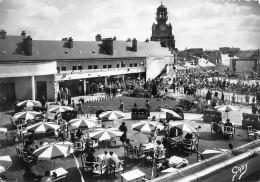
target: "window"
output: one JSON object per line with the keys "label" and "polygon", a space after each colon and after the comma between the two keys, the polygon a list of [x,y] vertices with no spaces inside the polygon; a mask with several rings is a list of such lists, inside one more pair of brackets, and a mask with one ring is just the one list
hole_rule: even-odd
{"label": "window", "polygon": [[137,63],[134,63],[134,67],[137,67]]}
{"label": "window", "polygon": [[75,71],[73,70],[77,70],[77,66],[72,66],[72,70]]}
{"label": "window", "polygon": [[60,67],[57,67],[57,71],[59,74],[60,70]]}
{"label": "window", "polygon": [[88,65],[88,69],[93,69],[92,66],[93,65]]}
{"label": "window", "polygon": [[78,66],[78,70],[82,70],[82,66]]}
{"label": "window", "polygon": [[129,64],[129,67],[133,67],[133,64]]}
{"label": "window", "polygon": [[66,71],[66,66],[62,66],[61,69],[62,71]]}
{"label": "window", "polygon": [[121,67],[125,67],[125,64],[121,64]]}
{"label": "window", "polygon": [[112,65],[108,65],[108,68],[112,68]]}
{"label": "window", "polygon": [[106,69],[107,67],[107,65],[103,65],[103,69]]}
{"label": "window", "polygon": [[117,64],[116,67],[119,68],[120,66],[120,64]]}
{"label": "window", "polygon": [[94,69],[98,69],[98,65],[94,65]]}

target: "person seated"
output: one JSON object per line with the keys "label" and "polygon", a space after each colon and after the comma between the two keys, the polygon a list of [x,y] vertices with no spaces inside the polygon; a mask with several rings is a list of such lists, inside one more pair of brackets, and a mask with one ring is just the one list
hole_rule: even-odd
{"label": "person seated", "polygon": [[164,147],[160,140],[157,140],[156,143],[155,147],[154,154],[158,154],[160,150],[161,151],[163,148],[164,150]]}
{"label": "person seated", "polygon": [[50,171],[46,171],[44,176],[41,178],[41,182],[52,182]]}
{"label": "person seated", "polygon": [[113,165],[115,166],[119,161],[118,156],[117,155],[112,152],[114,151],[110,151],[109,154],[111,156],[108,160],[108,166],[110,169],[111,165]]}
{"label": "person seated", "polygon": [[29,146],[34,144],[34,141],[32,136],[29,136],[27,140],[25,142],[24,147],[27,148]]}
{"label": "person seated", "polygon": [[159,173],[164,170],[170,168],[169,159],[166,159],[165,161],[161,163],[161,165],[158,170],[159,170]]}
{"label": "person seated", "polygon": [[175,127],[171,127],[169,133],[169,137],[172,138],[176,137],[176,128]]}
{"label": "person seated", "polygon": [[165,135],[162,139],[162,143],[164,147],[164,148],[168,148],[169,144],[169,140],[168,139],[169,136],[166,132]]}
{"label": "person seated", "polygon": [[51,177],[52,181],[53,180],[57,178],[57,173],[55,172],[54,171]]}
{"label": "person seated", "polygon": [[[87,157],[86,158],[86,162],[92,162],[90,163],[96,162],[96,159],[94,155],[95,151],[94,147],[93,149],[92,147],[89,152]],[[90,166],[92,165],[90,164],[86,164]]]}
{"label": "person seated", "polygon": [[225,124],[223,125],[226,126],[231,126],[232,128],[233,125],[230,121],[230,119],[227,119]]}
{"label": "person seated", "polygon": [[76,133],[77,138],[79,138],[80,139],[83,134],[79,128]]}
{"label": "person seated", "polygon": [[23,176],[24,180],[27,181],[39,180],[43,177],[32,172],[31,168],[30,168],[28,165],[25,169]]}
{"label": "person seated", "polygon": [[58,129],[57,132],[58,132],[56,141],[57,140],[62,141],[66,140],[65,139],[64,134],[62,133],[60,129]]}
{"label": "person seated", "polygon": [[130,139],[126,139],[126,141],[125,145],[126,149],[132,149],[133,147],[134,146],[130,143]]}
{"label": "person seated", "polygon": [[109,160],[111,156],[110,153],[109,155],[107,150],[105,150],[104,153],[105,154],[103,158],[103,162],[106,163],[104,164],[108,166],[109,162]]}
{"label": "person seated", "polygon": [[184,138],[183,143],[187,144],[191,144],[191,139],[193,138],[191,133],[187,133],[185,136],[185,140]]}
{"label": "person seated", "polygon": [[212,124],[212,128],[214,132],[215,130],[215,133],[221,133],[219,134],[223,133],[222,128],[222,124],[224,123],[214,120]]}
{"label": "person seated", "polygon": [[151,135],[147,135],[147,139],[148,138],[146,143],[152,143],[153,142],[155,138],[153,133],[149,134]]}

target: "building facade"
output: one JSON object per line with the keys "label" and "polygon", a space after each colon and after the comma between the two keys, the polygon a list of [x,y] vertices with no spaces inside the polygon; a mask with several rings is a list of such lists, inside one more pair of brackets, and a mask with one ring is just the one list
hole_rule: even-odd
{"label": "building facade", "polygon": [[18,100],[31,99],[40,99],[43,95],[49,100],[54,100],[60,88],[65,87],[71,91],[72,96],[85,94],[88,83],[92,82],[106,84],[109,82],[117,80],[123,80],[126,78],[145,78],[146,74],[146,60],[150,57],[173,57],[168,48],[161,47],[159,42],[138,41],[134,39],[130,41],[120,41],[110,38],[106,39],[102,39],[99,33],[96,37],[96,41],[74,41],[72,37],[60,41],[54,40],[49,41],[43,40],[34,40],[24,32],[19,36],[7,35],[3,29],[0,33],[0,105]]}

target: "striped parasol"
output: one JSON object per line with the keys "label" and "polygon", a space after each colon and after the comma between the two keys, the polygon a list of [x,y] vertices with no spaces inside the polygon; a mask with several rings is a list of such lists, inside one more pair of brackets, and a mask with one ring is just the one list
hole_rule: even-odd
{"label": "striped parasol", "polygon": [[61,113],[62,112],[71,111],[74,109],[72,107],[66,106],[56,106],[54,107],[50,109],[49,108],[49,112],[54,113],[60,112]]}
{"label": "striped parasol", "polygon": [[38,101],[29,100],[25,100],[16,104],[18,107],[30,107],[37,106],[41,106],[41,103]]}
{"label": "striped parasol", "polygon": [[33,152],[34,155],[38,157],[38,159],[43,160],[50,160],[58,158],[67,157],[70,153],[70,146],[68,145],[63,144],[63,142],[54,142],[47,145],[41,147],[37,149]]}
{"label": "striped parasol", "polygon": [[19,112],[14,115],[13,117],[17,119],[25,119],[26,120],[30,119],[34,119],[36,115],[42,114],[40,112],[32,111],[22,111],[24,112]]}
{"label": "striped parasol", "polygon": [[120,111],[107,111],[102,113],[98,116],[103,120],[113,120],[118,119],[125,118],[126,115],[124,115],[126,114]]}
{"label": "striped parasol", "polygon": [[109,128],[105,129],[101,128],[101,129],[94,130],[93,132],[89,133],[89,136],[94,139],[101,141],[105,140],[109,140],[113,138],[118,137],[123,135],[123,132],[120,131],[116,128]]}
{"label": "striped parasol", "polygon": [[172,117],[176,117],[181,119],[182,117],[178,114],[172,110],[161,108],[161,111],[168,113],[172,115],[174,116]]}
{"label": "striped parasol", "polygon": [[217,149],[207,149],[200,154],[204,157],[202,158],[206,159],[212,157],[216,155],[221,154],[227,152],[229,152],[229,150],[225,149],[219,149],[215,148]]}
{"label": "striped parasol", "polygon": [[1,127],[0,128],[0,134],[6,134],[7,132],[7,128]]}
{"label": "striped parasol", "polygon": [[223,112],[227,112],[227,119],[228,117],[228,112],[233,111],[237,111],[241,109],[240,107],[231,105],[222,105],[218,106],[215,106],[214,108],[219,111]]}
{"label": "striped parasol", "polygon": [[69,125],[70,124],[72,129],[83,128],[92,128],[96,126],[97,124],[97,120],[92,119],[88,118],[75,118],[77,119],[73,119],[69,121]]}
{"label": "striped parasol", "polygon": [[161,130],[165,128],[164,127],[161,123],[153,121],[140,121],[134,124],[132,124],[133,131],[134,130],[135,130],[147,135],[148,135],[154,132],[157,128]]}
{"label": "striped parasol", "polygon": [[10,156],[0,156],[0,173],[4,172],[12,165],[12,161]]}
{"label": "striped parasol", "polygon": [[193,127],[187,124],[181,122],[175,121],[170,121],[169,123],[169,127],[174,127],[178,128],[182,130],[182,132],[191,133],[198,133],[198,131]]}
{"label": "striped parasol", "polygon": [[46,133],[46,132],[51,130],[55,130],[55,131],[60,128],[60,125],[57,124],[53,122],[40,122],[38,123],[37,123],[33,125],[27,127],[27,130],[30,131],[34,132],[35,133]]}

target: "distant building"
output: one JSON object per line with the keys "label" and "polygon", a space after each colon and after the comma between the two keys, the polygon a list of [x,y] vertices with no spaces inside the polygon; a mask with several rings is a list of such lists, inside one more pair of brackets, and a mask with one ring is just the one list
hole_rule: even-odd
{"label": "distant building", "polygon": [[219,50],[221,53],[226,54],[228,53],[240,51],[240,48],[235,48],[231,47],[233,48],[227,47],[220,47]]}
{"label": "distant building", "polygon": [[230,65],[230,70],[234,72],[241,73],[259,72],[260,64],[260,52],[258,51],[239,51],[237,52],[236,52],[232,55]]}
{"label": "distant building", "polygon": [[152,28],[152,32],[151,41],[160,41],[160,42],[163,47],[167,47],[171,50],[175,50],[175,41],[174,36],[172,33],[172,27],[171,23],[167,24],[168,17],[167,13],[167,9],[162,3],[157,9],[156,15],[156,19],[157,23],[153,23]]}

